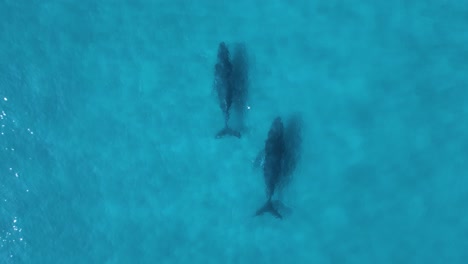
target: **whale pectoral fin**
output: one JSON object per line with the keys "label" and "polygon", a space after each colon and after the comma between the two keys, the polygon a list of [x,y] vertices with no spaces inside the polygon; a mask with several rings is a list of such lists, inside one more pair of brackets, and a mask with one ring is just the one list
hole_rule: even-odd
{"label": "whale pectoral fin", "polygon": [[282,215],[277,211],[275,207],[274,207],[272,202],[270,198],[265,204],[264,206],[257,210],[255,216],[263,215],[265,213],[270,213],[275,217],[281,219],[282,219]]}
{"label": "whale pectoral fin", "polygon": [[253,162],[253,168],[255,169],[259,168],[263,168],[265,159],[265,150],[263,149],[261,150],[260,150],[255,159]]}
{"label": "whale pectoral fin", "polygon": [[217,138],[221,138],[227,135],[232,136],[239,138],[241,138],[241,133],[228,127],[225,127],[225,128],[218,132],[215,137]]}

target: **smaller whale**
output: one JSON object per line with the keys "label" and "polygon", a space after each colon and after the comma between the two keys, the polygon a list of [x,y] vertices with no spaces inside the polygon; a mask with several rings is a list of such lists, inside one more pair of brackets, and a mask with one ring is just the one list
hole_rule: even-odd
{"label": "smaller whale", "polygon": [[255,215],[258,216],[267,213],[271,213],[274,217],[282,219],[282,216],[274,206],[272,198],[275,192],[280,185],[283,177],[282,168],[285,149],[284,136],[284,127],[281,118],[277,116],[274,120],[269,130],[267,139],[265,143],[263,167],[264,181],[265,180],[267,201],[262,207],[257,210]]}
{"label": "smaller whale", "polygon": [[235,93],[234,89],[235,89],[232,77],[233,69],[228,48],[224,42],[221,42],[218,47],[217,62],[215,66],[215,71],[214,88],[217,93],[219,104],[224,116],[224,128],[217,133],[215,137],[219,138],[223,137],[227,135],[234,136],[240,139],[241,133],[231,128],[230,128],[228,124],[230,116],[230,112],[234,99]]}

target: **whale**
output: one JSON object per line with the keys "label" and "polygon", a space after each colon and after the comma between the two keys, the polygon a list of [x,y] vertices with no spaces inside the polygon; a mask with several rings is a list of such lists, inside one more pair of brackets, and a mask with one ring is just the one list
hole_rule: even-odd
{"label": "whale", "polygon": [[282,165],[285,152],[284,131],[284,126],[280,117],[276,117],[270,127],[267,139],[265,142],[263,168],[263,174],[265,183],[267,200],[263,206],[256,211],[255,216],[261,215],[265,213],[271,213],[274,217],[282,219],[282,216],[274,206],[272,198],[280,184],[282,180],[283,173],[282,172]]}
{"label": "whale", "polygon": [[280,117],[276,117],[270,127],[265,145],[259,153],[254,161],[254,168],[262,168],[266,187],[267,202],[254,214],[257,216],[268,212],[281,220],[282,216],[278,209],[282,209],[287,208],[279,201],[272,201],[273,195],[291,182],[294,171],[301,158],[302,146],[302,133],[303,121],[299,112],[287,117],[284,123]]}
{"label": "whale", "polygon": [[230,57],[229,51],[227,46],[224,42],[220,42],[218,47],[217,58],[217,62],[215,66],[214,81],[214,89],[216,92],[219,105],[224,117],[224,127],[214,136],[217,138],[221,138],[228,135],[240,138],[241,136],[240,132],[231,128],[229,125],[230,114],[231,110],[235,97],[235,87],[232,76],[233,72],[233,66],[231,62]]}

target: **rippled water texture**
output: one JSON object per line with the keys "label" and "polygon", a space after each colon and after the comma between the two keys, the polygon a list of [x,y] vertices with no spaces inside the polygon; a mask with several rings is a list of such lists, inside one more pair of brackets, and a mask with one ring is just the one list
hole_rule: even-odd
{"label": "rippled water texture", "polygon": [[[462,1],[283,1],[182,1],[0,0],[0,263],[385,263],[465,263],[468,258],[468,164],[468,63],[468,5]],[[300,162],[290,161],[291,179],[278,197],[287,213],[282,221],[267,215],[252,217],[265,200],[265,185],[261,171],[251,165],[264,145],[269,127],[275,116],[287,117],[299,113],[303,123]],[[232,50],[243,46],[248,56],[248,97],[243,103],[242,138],[213,138],[225,122],[212,86],[219,41],[225,41]]]}

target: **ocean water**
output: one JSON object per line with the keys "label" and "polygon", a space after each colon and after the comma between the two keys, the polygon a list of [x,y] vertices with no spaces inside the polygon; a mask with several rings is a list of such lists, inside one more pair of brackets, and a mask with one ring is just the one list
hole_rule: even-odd
{"label": "ocean water", "polygon": [[[339,1],[275,0],[269,1],[153,0],[78,1],[0,0],[0,263],[383,263],[465,263],[468,258],[468,5],[462,1]],[[290,212],[282,221],[269,216],[251,217],[266,200],[262,172],[252,169],[252,161],[264,144],[270,124],[276,116],[287,116],[292,113],[301,113],[304,123],[301,159],[288,186],[284,188],[280,198]],[[242,138],[213,139],[215,134],[223,125],[223,117],[212,90],[217,47],[221,40],[231,46],[243,42],[248,51],[249,87],[248,107]]]}

